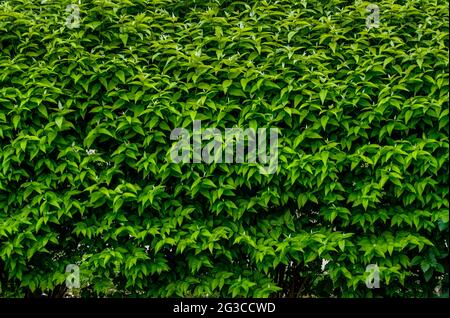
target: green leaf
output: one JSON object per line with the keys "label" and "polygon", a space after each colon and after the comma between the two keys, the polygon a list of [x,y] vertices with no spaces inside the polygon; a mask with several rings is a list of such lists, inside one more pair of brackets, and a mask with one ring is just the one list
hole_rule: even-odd
{"label": "green leaf", "polygon": [[55,122],[59,129],[60,129],[62,128],[62,124],[64,119],[63,117],[57,117],[55,120]]}
{"label": "green leaf", "polygon": [[121,70],[120,70],[116,72],[115,75],[122,83],[125,83],[125,76],[123,71]]}
{"label": "green leaf", "polygon": [[13,118],[13,125],[14,129],[17,129],[18,127],[18,125],[20,121],[20,117],[19,115],[15,115]]}
{"label": "green leaf", "polygon": [[319,94],[322,105],[323,105],[325,100],[328,93],[328,90],[324,89],[325,90],[321,90]]}

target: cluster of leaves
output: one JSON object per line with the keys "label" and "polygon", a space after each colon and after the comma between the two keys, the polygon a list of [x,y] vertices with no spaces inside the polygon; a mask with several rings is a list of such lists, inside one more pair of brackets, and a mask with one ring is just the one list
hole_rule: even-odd
{"label": "cluster of leaves", "polygon": [[[448,99],[448,0],[379,0],[380,27],[366,28],[368,2],[349,0],[316,1],[274,0],[248,1],[206,0],[83,0],[79,5],[79,28],[67,25],[69,0],[12,0],[0,2],[0,296],[63,295],[66,264],[80,265],[81,296],[138,297],[198,296],[291,297],[318,296],[357,297],[385,296],[422,297],[445,293],[448,288],[448,160],[449,156]],[[279,127],[279,165],[276,174],[260,175],[257,164],[176,164],[170,161],[170,130],[179,127],[190,128],[193,120],[202,120],[203,127]],[[365,284],[368,264],[380,266],[380,289],[368,289]]]}

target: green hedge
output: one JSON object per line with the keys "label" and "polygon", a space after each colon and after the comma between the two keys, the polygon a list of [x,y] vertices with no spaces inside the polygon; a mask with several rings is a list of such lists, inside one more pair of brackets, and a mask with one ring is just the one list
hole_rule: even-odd
{"label": "green hedge", "polygon": [[[379,27],[366,28],[369,2],[336,0],[328,1],[268,0],[264,1],[82,0],[79,5],[80,21],[68,17],[76,13],[69,0],[0,1],[0,296],[62,296],[65,292],[66,265],[77,264],[80,268],[81,288],[75,292],[82,296],[142,297],[195,296],[292,297],[319,296],[356,297],[396,296],[426,297],[448,293],[448,161],[449,155],[448,100],[448,1],[434,0],[373,1],[379,6]],[[259,174],[258,164],[177,164],[170,161],[171,131],[179,126],[191,130],[193,120],[202,120],[202,127],[233,128],[264,127],[279,128],[279,164],[275,174]],[[377,264],[380,271],[380,288],[366,288],[368,264]]]}

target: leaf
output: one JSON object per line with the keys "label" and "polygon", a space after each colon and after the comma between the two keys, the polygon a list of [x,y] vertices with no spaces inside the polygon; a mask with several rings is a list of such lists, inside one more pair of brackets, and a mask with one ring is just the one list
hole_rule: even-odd
{"label": "leaf", "polygon": [[326,129],[327,121],[328,123],[328,118],[327,116],[323,116],[322,118],[321,116],[321,124],[324,130]]}
{"label": "leaf", "polygon": [[337,52],[336,51],[337,43],[334,41],[333,41],[329,43],[330,48],[331,48],[333,53]]}
{"label": "leaf", "polygon": [[64,119],[63,117],[57,117],[55,120],[55,122],[59,129],[60,129],[62,128],[62,124]]}
{"label": "leaf", "polygon": [[46,118],[48,118],[48,114],[47,110],[45,106],[41,104],[41,105],[38,106],[38,109],[41,114]]}
{"label": "leaf", "polygon": [[288,35],[287,40],[289,44],[292,38],[298,31],[292,31],[288,33]]}
{"label": "leaf", "polygon": [[323,105],[327,95],[328,91],[329,90],[321,90],[319,94],[322,105]]}
{"label": "leaf", "polygon": [[227,93],[228,89],[231,85],[232,84],[232,80],[228,80],[230,79],[226,80],[222,83],[223,90],[225,94]]}
{"label": "leaf", "polygon": [[18,125],[20,121],[20,116],[18,115],[14,115],[13,120],[13,125],[14,129],[17,129],[18,127]]}
{"label": "leaf", "polygon": [[125,76],[123,71],[121,70],[120,70],[116,72],[115,75],[122,83],[125,83]]}
{"label": "leaf", "polygon": [[413,114],[413,111],[412,110],[408,110],[405,115],[405,123],[409,123],[408,122]]}
{"label": "leaf", "polygon": [[127,44],[128,38],[128,34],[120,34],[119,37],[122,41],[123,45],[126,46]]}
{"label": "leaf", "polygon": [[216,186],[211,180],[207,179],[203,179],[202,181],[202,185],[206,185],[213,188],[216,188]]}

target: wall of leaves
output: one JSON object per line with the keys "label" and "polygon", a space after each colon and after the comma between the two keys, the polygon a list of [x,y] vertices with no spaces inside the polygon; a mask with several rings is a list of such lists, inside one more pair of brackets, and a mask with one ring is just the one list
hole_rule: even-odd
{"label": "wall of leaves", "polygon": [[[448,0],[393,0],[373,1],[380,8],[380,27],[366,28],[368,1],[268,0],[261,1],[193,0],[12,0],[0,2],[0,296],[5,297],[64,296],[67,264],[77,264],[80,270],[79,296],[136,297],[220,296],[235,297],[428,297],[448,294],[448,181],[449,177],[448,78]],[[204,127],[279,127],[279,164],[276,174],[261,175],[256,164],[175,164],[169,160],[171,130],[177,127],[191,128],[193,120],[201,120]],[[381,288],[371,289],[366,286],[368,264],[378,264]],[[76,27],[67,23],[70,16],[69,4],[78,5],[80,18]]]}

